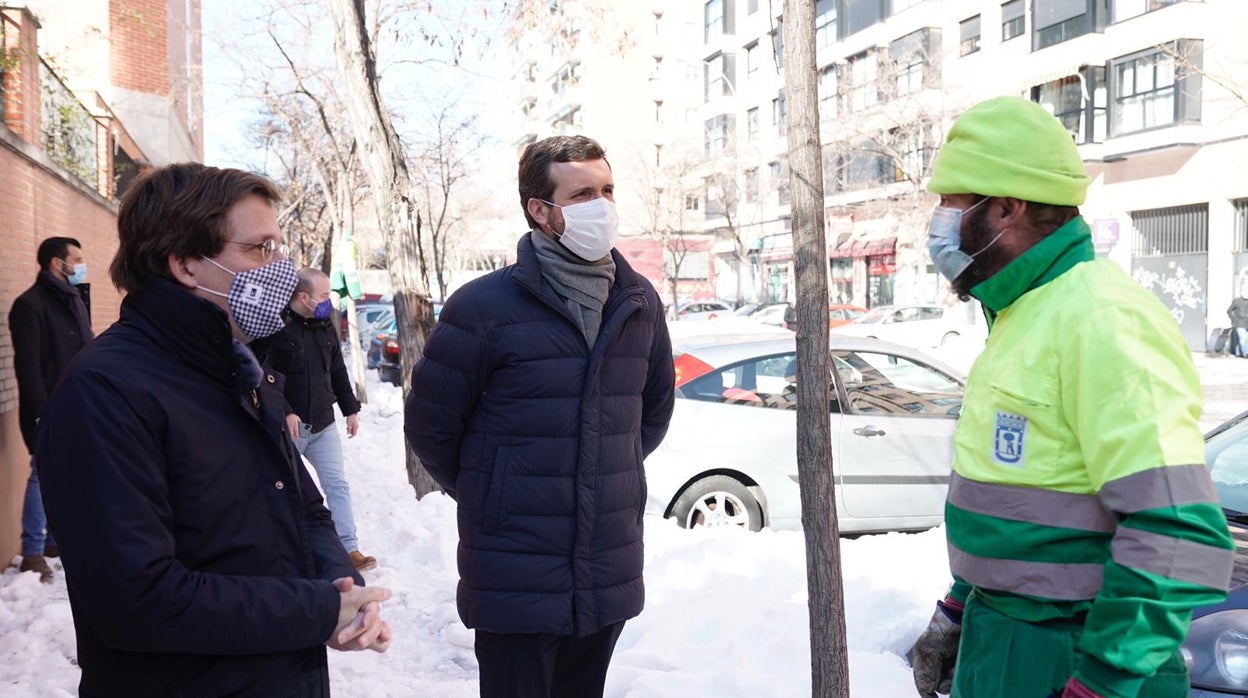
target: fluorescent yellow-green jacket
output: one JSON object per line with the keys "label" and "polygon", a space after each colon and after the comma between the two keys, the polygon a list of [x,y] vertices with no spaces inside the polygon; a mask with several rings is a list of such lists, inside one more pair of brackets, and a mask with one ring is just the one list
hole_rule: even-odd
{"label": "fluorescent yellow-green jacket", "polygon": [[1095,259],[1087,225],[1076,217],[972,291],[984,304],[992,326],[985,349],[971,370],[955,440],[954,471],[946,511],[950,563],[956,581],[950,594],[963,602],[973,586],[986,604],[1005,615],[1031,622],[1087,616],[1079,647],[1084,654],[1075,676],[1105,696],[1135,698],[1141,683],[1175,652],[1187,633],[1191,609],[1225,599],[1234,548],[1206,466],[1200,428],[1201,390],[1188,347],[1164,305],[1112,262]]}

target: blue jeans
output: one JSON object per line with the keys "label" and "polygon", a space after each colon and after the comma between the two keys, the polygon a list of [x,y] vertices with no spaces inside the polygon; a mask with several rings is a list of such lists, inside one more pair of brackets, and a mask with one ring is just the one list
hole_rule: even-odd
{"label": "blue jeans", "polygon": [[1237,340],[1234,354],[1240,358],[1248,356],[1248,329],[1242,328],[1232,328],[1232,332]]}
{"label": "blue jeans", "polygon": [[299,438],[295,439],[295,444],[299,451],[313,466],[325,496],[327,506],[331,513],[336,531],[347,552],[359,550],[350,497],[349,486],[345,477],[343,452],[340,436],[335,423],[318,432],[311,434],[310,425],[303,423],[300,427]]}
{"label": "blue jeans", "polygon": [[22,527],[21,538],[21,552],[23,557],[42,555],[45,547],[57,545],[50,530],[46,530],[47,522],[36,468],[32,457],[31,470],[25,492],[21,522]]}

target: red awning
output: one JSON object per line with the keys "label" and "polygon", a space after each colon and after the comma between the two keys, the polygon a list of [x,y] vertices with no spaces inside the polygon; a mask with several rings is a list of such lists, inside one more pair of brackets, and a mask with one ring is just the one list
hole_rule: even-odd
{"label": "red awning", "polygon": [[894,254],[896,239],[895,237],[882,238],[856,241],[853,245],[851,254],[855,257],[861,257],[887,255]]}

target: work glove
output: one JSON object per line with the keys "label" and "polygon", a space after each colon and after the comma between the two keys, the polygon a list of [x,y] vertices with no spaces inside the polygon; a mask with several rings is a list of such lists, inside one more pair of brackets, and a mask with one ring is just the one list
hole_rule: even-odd
{"label": "work glove", "polygon": [[948,596],[945,600],[937,602],[937,608],[927,627],[906,655],[912,667],[915,685],[921,698],[936,698],[936,693],[950,693],[960,639],[963,604]]}
{"label": "work glove", "polygon": [[1050,694],[1050,698],[1104,698],[1089,688],[1084,684],[1075,678],[1071,678],[1062,690],[1055,690]]}

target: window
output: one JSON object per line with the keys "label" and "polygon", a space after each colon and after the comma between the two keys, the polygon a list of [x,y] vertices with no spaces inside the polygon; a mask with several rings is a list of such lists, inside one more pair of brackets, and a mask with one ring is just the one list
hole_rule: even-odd
{"label": "window", "polygon": [[825,195],[841,191],[840,180],[841,157],[840,152],[841,144],[833,143],[822,145],[821,151],[824,191]]}
{"label": "window", "polygon": [[747,79],[753,79],[760,66],[761,58],[761,53],[757,41],[750,44],[745,47],[745,57],[747,65]]}
{"label": "window", "polygon": [[725,151],[732,126],[732,116],[725,114],[721,114],[705,121],[705,151],[707,156],[715,156],[722,155]]}
{"label": "window", "polygon": [[747,110],[746,114],[747,126],[747,140],[753,141],[757,137],[759,129],[759,111],[758,107],[754,107]]}
{"label": "window", "polygon": [[876,56],[874,52],[865,52],[850,58],[848,62],[849,80],[849,99],[848,110],[852,112],[863,110],[878,103],[878,96]]}
{"label": "window", "polygon": [[782,69],[784,52],[783,47],[783,20],[779,18],[776,22],[776,26],[775,30],[771,32],[771,38],[774,58],[777,69]]}
{"label": "window", "polygon": [[[935,36],[939,36],[934,29],[920,29],[891,43],[889,49],[889,55],[895,77],[895,95],[902,96],[918,93],[925,85],[934,82],[935,65],[929,61],[928,42]],[[929,67],[934,78],[928,79]]]}
{"label": "window", "polygon": [[688,211],[696,211],[700,209],[700,197],[696,194],[687,194],[685,197],[685,209]]}
{"label": "window", "polygon": [[1034,22],[1033,51],[1069,40],[1088,33],[1092,30],[1091,14],[1089,6],[1090,0],[1034,0],[1033,14]]}
{"label": "window", "polygon": [[1114,22],[1118,22],[1175,4],[1183,0],[1114,0],[1112,10],[1112,17]]}
{"label": "window", "polygon": [[1111,65],[1112,120],[1111,131],[1115,135],[1175,124],[1184,121],[1198,122],[1201,93],[1199,73],[1195,72],[1185,76],[1180,74],[1181,70],[1176,64],[1176,56],[1183,56],[1199,65],[1200,59],[1200,42],[1186,41],[1165,48],[1150,50],[1114,61]]}
{"label": "window", "polygon": [[747,14],[751,15],[755,14],[758,10],[759,0],[747,0]]}
{"label": "window", "polygon": [[833,118],[837,116],[839,99],[838,67],[834,64],[826,67],[820,71],[818,86],[819,106],[821,119]]}
{"label": "window", "polygon": [[787,135],[787,102],[782,91],[779,96],[772,100],[773,112],[772,125],[777,127],[777,135],[782,136]]}
{"label": "window", "polygon": [[1022,35],[1025,30],[1025,9],[1023,0],[1011,0],[1001,5],[1002,21],[1002,42]]}
{"label": "window", "polygon": [[893,181],[899,182],[908,180],[917,183],[929,174],[934,150],[934,131],[930,124],[918,123],[899,127],[889,132],[889,137],[893,140],[897,158],[894,163]]}
{"label": "window", "polygon": [[1065,126],[1077,143],[1089,142],[1089,134],[1085,126],[1087,98],[1083,82],[1084,78],[1079,75],[1070,75],[1032,88],[1032,100],[1038,103],[1051,113]]}
{"label": "window", "polygon": [[735,94],[735,60],[732,54],[719,53],[704,62],[704,71],[705,89],[704,98],[706,102],[726,95]]}
{"label": "window", "polygon": [[896,355],[871,352],[838,351],[833,353],[833,365],[848,401],[849,411],[861,413],[942,416],[957,416],[961,408],[963,389],[955,379],[927,365]]}
{"label": "window", "polygon": [[790,195],[789,166],[786,158],[778,161],[774,161],[770,163],[770,181],[773,191],[777,192],[778,204],[782,205],[786,205],[790,203]]}
{"label": "window", "polygon": [[826,48],[837,41],[837,12],[836,3],[828,3],[828,8],[819,12],[815,19],[816,49]]}
{"label": "window", "polygon": [[715,371],[687,383],[679,389],[683,398],[762,408],[796,410],[796,355],[792,353],[752,359]]}
{"label": "window", "polygon": [[960,22],[960,55],[964,56],[980,51],[980,41],[981,37],[980,28],[981,20],[980,15],[976,15]]}
{"label": "window", "polygon": [[895,168],[890,158],[885,155],[874,140],[867,139],[858,143],[850,152],[846,166],[846,190],[856,190],[870,188],[880,185],[881,183],[894,181]]}
{"label": "window", "polygon": [[844,11],[844,37],[850,36],[886,18],[888,0],[841,0]]}
{"label": "window", "polygon": [[1137,258],[1206,253],[1208,249],[1209,214],[1207,203],[1129,212],[1133,228],[1138,232],[1133,242],[1132,257]]}
{"label": "window", "polygon": [[704,40],[707,44],[720,37],[725,33],[724,28],[724,4],[725,0],[708,0],[704,7],[704,23],[705,29]]}
{"label": "window", "polygon": [[751,168],[744,171],[744,193],[746,202],[756,202],[759,197],[759,172],[757,168]]}

